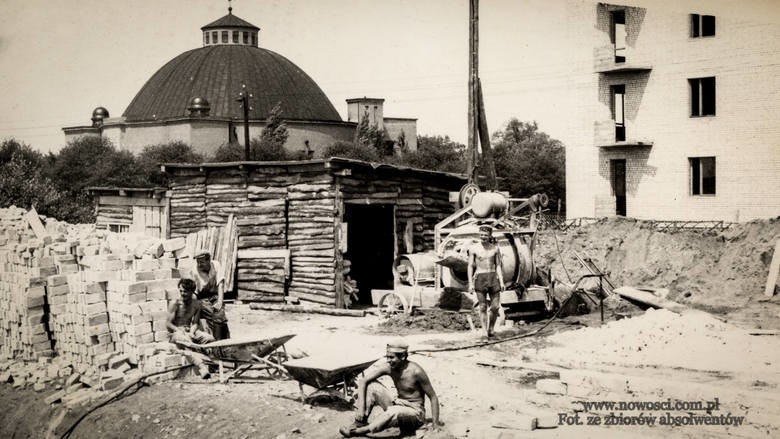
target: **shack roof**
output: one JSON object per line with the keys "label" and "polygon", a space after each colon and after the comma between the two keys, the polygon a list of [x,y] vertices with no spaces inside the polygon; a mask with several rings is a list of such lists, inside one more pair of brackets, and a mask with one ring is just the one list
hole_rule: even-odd
{"label": "shack roof", "polygon": [[337,172],[344,169],[382,170],[394,172],[406,176],[421,178],[444,180],[462,184],[468,181],[464,174],[427,170],[398,165],[365,161],[336,157],[325,159],[320,159],[297,161],[257,161],[223,162],[193,164],[189,163],[161,163],[162,172],[171,173],[178,169],[199,169],[203,171],[214,170],[221,170],[233,168],[241,169],[278,168],[288,168],[289,172],[314,171],[321,170],[325,172]]}

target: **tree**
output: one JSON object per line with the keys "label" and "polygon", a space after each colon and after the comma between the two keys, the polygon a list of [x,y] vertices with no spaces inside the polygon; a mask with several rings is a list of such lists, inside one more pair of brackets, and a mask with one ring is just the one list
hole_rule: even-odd
{"label": "tree", "polygon": [[[276,104],[271,111],[266,121],[266,125],[263,129],[260,136],[254,138],[250,141],[249,156],[249,160],[254,161],[281,161],[290,160],[297,157],[288,153],[284,146],[288,138],[289,134],[287,127],[280,115],[282,114],[281,102]],[[236,142],[223,144],[219,147],[210,161],[217,162],[224,162],[243,161],[246,159],[244,146]]]}
{"label": "tree", "polygon": [[370,124],[368,112],[366,110],[357,127],[355,135],[354,144],[374,148],[380,156],[385,156],[392,155],[392,143],[385,141],[386,134],[384,129],[380,129],[376,124]]}
{"label": "tree", "polygon": [[565,150],[562,143],[539,130],[536,122],[522,122],[513,117],[502,130],[494,133],[492,139],[497,176],[505,179],[509,186],[511,196],[529,196],[535,193],[543,192],[550,196],[552,202],[565,201]]}
{"label": "tree", "polygon": [[398,147],[399,153],[402,155],[406,154],[409,152],[408,143],[406,139],[406,136],[405,131],[401,130],[401,131],[397,138],[395,143]]}
{"label": "tree", "polygon": [[257,151],[257,155],[254,160],[268,161],[273,160],[286,160],[288,156],[284,147],[289,135],[286,125],[281,117],[281,102],[278,102],[272,109],[267,119],[266,124],[262,131],[261,135],[257,141],[258,145],[252,145]]}
{"label": "tree", "polygon": [[45,167],[47,163],[43,155],[32,149],[29,145],[19,142],[14,139],[7,139],[0,144],[0,207],[8,207],[13,205],[27,209],[34,206],[38,212],[47,216],[60,217],[62,213],[58,209],[61,203],[61,198],[60,194],[46,175]]}
{"label": "tree", "polygon": [[408,152],[399,160],[399,164],[402,164],[416,168],[448,172],[461,173],[465,172],[465,145],[453,141],[447,136],[417,136],[417,150]]}
{"label": "tree", "polygon": [[146,146],[137,158],[138,162],[145,171],[149,183],[155,185],[164,186],[168,183],[165,178],[165,174],[160,171],[160,164],[165,163],[198,163],[203,161],[202,155],[194,152],[191,146],[181,141],[175,141],[167,143]]}
{"label": "tree", "polygon": [[91,186],[144,187],[150,186],[145,169],[129,151],[117,151],[109,139],[99,137],[85,136],[70,141],[53,159],[50,178],[65,200],[62,209],[66,209],[66,215],[57,218],[71,222],[94,222],[94,214],[91,197],[83,190]]}

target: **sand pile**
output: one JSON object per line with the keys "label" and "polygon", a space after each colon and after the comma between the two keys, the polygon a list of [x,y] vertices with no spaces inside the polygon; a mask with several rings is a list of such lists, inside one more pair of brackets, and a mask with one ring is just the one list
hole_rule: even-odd
{"label": "sand pile", "polygon": [[629,366],[659,366],[691,369],[742,372],[775,372],[780,364],[780,341],[775,337],[752,337],[748,332],[722,322],[703,312],[693,311],[679,315],[666,310],[650,310],[643,315],[611,322],[599,328],[588,328],[556,334],[548,339],[556,345],[541,353],[546,359],[575,365],[599,363]]}
{"label": "sand pile", "polygon": [[[617,286],[627,285],[670,289],[669,299],[711,311],[726,311],[744,306],[750,298],[762,294],[775,244],[780,237],[780,218],[738,224],[725,231],[658,231],[650,223],[631,219],[609,218],[590,225],[563,232],[556,232],[564,263],[574,281],[584,273],[573,252],[579,253],[583,258],[589,257],[610,276]],[[551,267],[556,278],[566,280],[552,231],[544,231],[540,233],[535,256],[538,266]]]}

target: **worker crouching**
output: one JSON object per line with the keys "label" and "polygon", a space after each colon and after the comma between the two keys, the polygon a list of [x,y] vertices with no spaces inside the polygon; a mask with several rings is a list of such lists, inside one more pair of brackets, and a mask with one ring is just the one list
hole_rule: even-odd
{"label": "worker crouching", "polygon": [[189,349],[192,345],[213,342],[214,338],[208,333],[199,329],[201,310],[201,305],[194,297],[196,286],[194,281],[190,279],[180,279],[178,286],[180,297],[169,305],[166,327],[171,334],[171,342],[183,348],[182,354],[186,356],[192,364],[196,366],[201,377],[208,378],[209,371],[205,363],[207,359],[204,355]]}
{"label": "worker crouching", "polygon": [[[385,360],[368,370],[364,378],[359,382],[356,406],[356,419],[352,425],[340,428],[340,433],[345,437],[359,436],[397,426],[403,434],[412,434],[425,423],[425,396],[429,398],[431,407],[433,428],[438,428],[440,424],[438,398],[425,371],[418,364],[408,360],[408,345],[402,341],[395,341],[387,345]],[[397,390],[397,397],[393,398],[391,392],[376,379],[389,374]],[[369,422],[369,416],[375,407],[381,407],[384,411]]]}

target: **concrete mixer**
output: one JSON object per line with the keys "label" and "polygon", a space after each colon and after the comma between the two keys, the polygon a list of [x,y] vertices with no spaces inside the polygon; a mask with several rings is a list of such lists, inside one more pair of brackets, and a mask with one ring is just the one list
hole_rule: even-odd
{"label": "concrete mixer", "polygon": [[[396,259],[394,266],[399,284],[412,286],[429,285],[439,294],[442,290],[467,292],[468,247],[479,241],[479,226],[487,224],[493,228],[493,234],[502,256],[503,274],[507,289],[501,293],[501,302],[507,318],[523,318],[531,315],[552,313],[555,305],[552,294],[554,286],[550,275],[544,275],[534,264],[533,255],[536,239],[536,227],[538,214],[548,203],[546,195],[538,194],[528,198],[510,198],[498,192],[481,192],[470,195],[470,203],[436,225],[435,230],[434,252],[403,255]],[[404,302],[412,302],[415,298],[404,297]],[[417,292],[422,296],[422,290],[418,287]]]}

